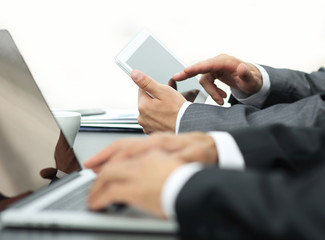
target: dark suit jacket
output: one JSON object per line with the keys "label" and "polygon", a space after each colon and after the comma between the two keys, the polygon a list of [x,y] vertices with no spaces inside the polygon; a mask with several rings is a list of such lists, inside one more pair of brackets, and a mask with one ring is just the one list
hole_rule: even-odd
{"label": "dark suit jacket", "polygon": [[269,74],[271,83],[270,93],[261,109],[252,106],[241,104],[236,104],[230,108],[226,108],[213,105],[201,104],[193,104],[188,107],[181,120],[180,125],[179,132],[196,131],[205,131],[230,130],[235,127],[268,125],[272,124],[281,123],[290,126],[322,126],[325,122],[325,68],[318,69],[320,70],[309,74],[301,72],[285,69],[275,69],[267,66],[263,66]]}
{"label": "dark suit jacket", "polygon": [[185,185],[177,198],[176,205],[176,211],[180,229],[180,235],[184,240],[217,239],[306,239],[310,240],[319,239],[325,239],[325,128],[291,128],[280,125],[274,125],[263,128],[246,128],[230,131],[238,144],[244,156],[247,168],[245,171],[238,171],[222,170],[215,166],[206,168],[193,176]]}

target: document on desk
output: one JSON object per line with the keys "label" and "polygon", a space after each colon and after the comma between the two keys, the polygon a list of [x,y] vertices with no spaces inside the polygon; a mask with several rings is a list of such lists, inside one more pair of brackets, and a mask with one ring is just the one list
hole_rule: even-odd
{"label": "document on desk", "polygon": [[104,114],[98,114],[94,115],[82,116],[81,121],[80,131],[116,131],[137,132],[142,132],[142,127],[139,125],[137,120],[138,116],[138,109],[106,109]]}

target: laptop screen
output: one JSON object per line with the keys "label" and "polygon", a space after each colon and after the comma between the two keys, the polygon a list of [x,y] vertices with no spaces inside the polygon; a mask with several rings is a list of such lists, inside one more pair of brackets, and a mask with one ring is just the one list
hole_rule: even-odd
{"label": "laptop screen", "polygon": [[21,198],[47,185],[56,177],[57,169],[66,173],[70,173],[75,170],[80,169],[80,166],[56,122],[30,72],[14,43],[9,33],[5,30],[1,30],[0,33],[0,211],[12,203]]}

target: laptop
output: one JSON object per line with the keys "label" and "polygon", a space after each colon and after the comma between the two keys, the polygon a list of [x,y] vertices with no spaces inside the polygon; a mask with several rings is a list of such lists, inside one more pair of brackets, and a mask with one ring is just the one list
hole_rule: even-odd
{"label": "laptop", "polygon": [[[75,154],[68,144],[31,74],[12,38],[7,30],[0,30],[0,210],[0,226],[5,227],[45,228],[95,230],[161,233],[172,234],[177,231],[177,225],[175,221],[158,219],[136,209],[127,206],[120,208],[115,205],[109,206],[107,211],[97,212],[88,211],[86,203],[88,192],[96,176],[91,170],[82,168]],[[60,177],[64,172],[66,176]]]}

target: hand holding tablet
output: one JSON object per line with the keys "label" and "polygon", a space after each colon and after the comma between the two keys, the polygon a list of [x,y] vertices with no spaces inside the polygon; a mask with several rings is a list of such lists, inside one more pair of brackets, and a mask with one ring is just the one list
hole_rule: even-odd
{"label": "hand holding tablet", "polygon": [[116,63],[130,76],[132,70],[136,69],[141,71],[156,81],[160,83],[173,86],[178,91],[184,95],[187,99],[191,99],[195,102],[202,103],[207,99],[207,94],[200,84],[198,78],[194,77],[182,82],[169,82],[173,75],[183,70],[185,67],[164,45],[147,30],[143,29],[123,48],[115,58]]}

